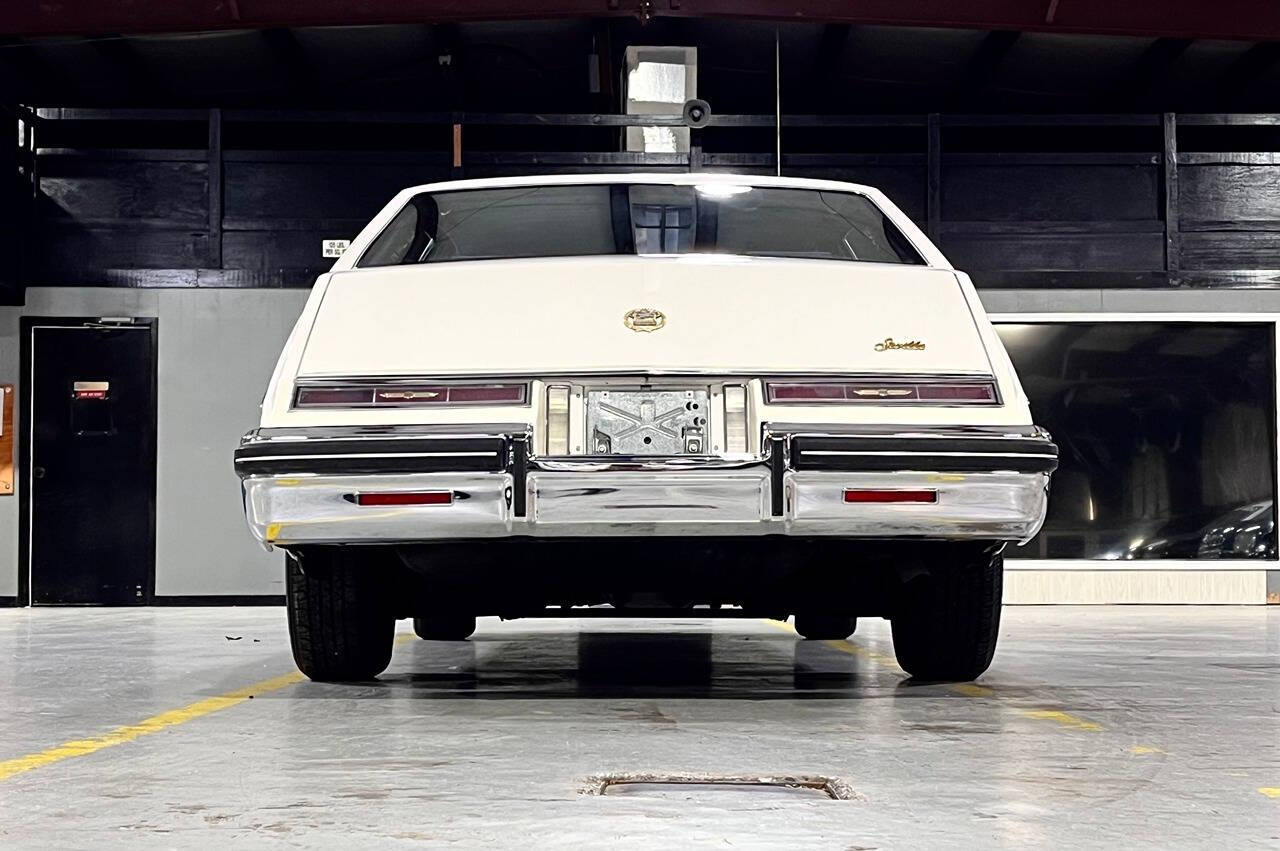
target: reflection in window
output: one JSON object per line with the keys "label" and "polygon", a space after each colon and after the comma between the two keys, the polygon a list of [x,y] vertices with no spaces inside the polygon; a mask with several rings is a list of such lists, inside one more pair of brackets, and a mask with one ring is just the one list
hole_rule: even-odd
{"label": "reflection in window", "polygon": [[708,253],[829,260],[922,264],[923,258],[873,201],[858,193],[812,189],[762,187],[712,182],[694,185],[644,184],[604,184],[519,186],[418,193],[396,214],[360,258],[359,267],[507,258]]}
{"label": "reflection in window", "polygon": [[1052,481],[1047,524],[1027,547],[1006,550],[1011,557],[1117,559],[1270,559],[1276,556],[1274,395],[1275,381],[1271,324],[1103,322],[1008,324],[997,326],[1031,401],[1033,420],[1049,429],[1060,447],[1060,465]]}

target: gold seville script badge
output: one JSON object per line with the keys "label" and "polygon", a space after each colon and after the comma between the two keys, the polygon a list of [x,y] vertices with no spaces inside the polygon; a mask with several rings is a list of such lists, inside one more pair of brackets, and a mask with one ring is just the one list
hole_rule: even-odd
{"label": "gold seville script badge", "polygon": [[895,350],[926,350],[926,345],[920,341],[896,342],[891,338],[886,338],[883,342],[875,344],[874,351],[881,352]]}
{"label": "gold seville script badge", "polygon": [[624,316],[624,324],[628,329],[638,332],[650,332],[658,330],[664,327],[666,323],[666,316],[660,311],[648,308],[638,308],[628,311]]}

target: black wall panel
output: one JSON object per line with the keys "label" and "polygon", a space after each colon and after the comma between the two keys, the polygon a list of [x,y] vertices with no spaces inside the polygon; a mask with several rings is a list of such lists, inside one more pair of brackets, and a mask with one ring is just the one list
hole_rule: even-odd
{"label": "black wall panel", "polygon": [[[450,116],[425,116],[415,124],[403,115],[307,115],[240,113],[140,111],[125,116],[131,145],[139,142],[138,126],[155,125],[157,140],[206,138],[188,131],[202,115],[209,121],[208,148],[119,148],[104,127],[116,121],[111,111],[64,110],[47,123],[60,146],[38,150],[39,190],[24,284],[304,286],[333,262],[321,255],[322,240],[351,238],[400,188],[443,179],[545,173],[708,170],[771,174],[775,169],[767,116],[745,116],[741,126],[719,127],[695,144],[718,139],[719,150],[696,149],[692,155],[635,155],[604,148],[586,151],[537,149],[581,128],[604,146],[620,134],[596,116],[477,116],[473,129],[462,128],[461,167],[452,167]],[[783,139],[804,138],[806,150],[784,153],[784,174],[876,185],[930,232],[958,266],[972,272],[980,286],[1280,285],[1280,153],[1232,150],[1240,120],[1266,123],[1268,116],[1238,116],[1217,126],[1205,116],[1189,116],[1198,151],[1176,154],[1177,121],[1159,116],[1033,116],[886,117],[887,129],[859,116],[809,116]],[[825,137],[833,143],[860,139],[854,150],[815,151]],[[1166,151],[1141,151],[1159,138],[1162,125]],[[478,139],[502,148],[475,149]]]}

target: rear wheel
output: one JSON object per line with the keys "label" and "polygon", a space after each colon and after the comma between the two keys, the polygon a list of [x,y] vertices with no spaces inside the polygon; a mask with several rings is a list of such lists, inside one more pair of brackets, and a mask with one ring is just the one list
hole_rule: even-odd
{"label": "rear wheel", "polygon": [[372,560],[348,549],[324,547],[306,550],[300,557],[290,554],[286,557],[286,582],[287,610],[292,650],[297,667],[310,679],[320,681],[354,681],[371,679],[384,671],[390,662],[394,640],[395,619],[384,595],[385,578]]}
{"label": "rear wheel", "polygon": [[905,587],[903,596],[891,622],[894,649],[899,665],[916,679],[937,681],[967,681],[978,677],[990,666],[997,642],[1001,610],[1003,558],[999,550],[990,548],[975,549],[956,547],[951,563],[932,564],[930,573],[912,578]]}
{"label": "rear wheel", "polygon": [[811,640],[842,640],[847,638],[855,632],[857,624],[856,617],[816,614],[796,614],[794,622],[795,630],[801,637]]}
{"label": "rear wheel", "polygon": [[474,633],[476,626],[476,618],[472,616],[466,616],[454,614],[414,617],[413,624],[415,633],[424,640],[458,641],[465,640]]}

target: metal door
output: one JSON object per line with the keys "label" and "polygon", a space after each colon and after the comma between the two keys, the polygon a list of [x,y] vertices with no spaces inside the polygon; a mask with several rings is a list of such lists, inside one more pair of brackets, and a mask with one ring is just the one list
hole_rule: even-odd
{"label": "metal door", "polygon": [[154,326],[148,323],[130,324],[87,321],[72,325],[25,318],[27,381],[24,391],[28,451],[25,458],[27,583],[32,604],[149,604],[154,585],[156,433]]}

